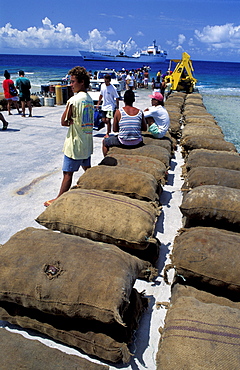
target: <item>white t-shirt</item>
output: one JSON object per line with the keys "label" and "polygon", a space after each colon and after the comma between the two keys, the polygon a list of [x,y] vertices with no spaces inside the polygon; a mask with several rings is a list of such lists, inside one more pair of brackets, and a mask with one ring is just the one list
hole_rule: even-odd
{"label": "white t-shirt", "polygon": [[119,96],[116,88],[111,83],[108,87],[104,82],[101,86],[100,94],[104,97],[103,98],[102,110],[107,111],[114,111],[116,108],[116,99],[120,97]]}
{"label": "white t-shirt", "polygon": [[167,111],[163,106],[159,105],[157,106],[151,106],[148,111],[144,111],[144,116],[145,118],[150,117],[152,117],[159,128],[159,138],[163,137],[166,133],[167,132],[170,125],[170,121],[168,112]]}

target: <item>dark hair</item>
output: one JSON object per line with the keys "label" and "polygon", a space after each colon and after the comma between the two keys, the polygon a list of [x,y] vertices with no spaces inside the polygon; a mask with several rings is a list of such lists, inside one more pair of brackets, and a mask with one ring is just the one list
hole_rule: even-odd
{"label": "dark hair", "polygon": [[6,69],[4,72],[4,76],[6,79],[10,79],[10,74]]}
{"label": "dark hair", "polygon": [[90,83],[90,79],[89,75],[87,71],[84,67],[77,66],[69,70],[68,74],[76,77],[78,82],[80,82],[84,81],[85,88],[88,88]]}
{"label": "dark hair", "polygon": [[127,90],[124,94],[124,95],[123,99],[126,104],[130,104],[131,105],[134,101],[135,103],[135,95],[133,91],[131,90]]}
{"label": "dark hair", "polygon": [[104,79],[108,79],[107,80],[111,81],[111,75],[110,74],[106,74],[104,77]]}
{"label": "dark hair", "polygon": [[22,70],[19,71],[19,76],[22,76],[20,75],[24,76],[24,71]]}

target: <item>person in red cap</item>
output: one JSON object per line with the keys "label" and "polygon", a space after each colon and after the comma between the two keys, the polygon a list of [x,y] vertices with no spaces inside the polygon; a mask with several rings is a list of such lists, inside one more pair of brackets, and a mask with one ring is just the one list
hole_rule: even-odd
{"label": "person in red cap", "polygon": [[163,99],[164,101],[163,95],[159,92],[154,92],[153,95],[149,95],[150,99],[151,97],[151,102],[152,106],[144,110],[144,116],[147,122],[148,126],[148,131],[152,133],[153,136],[157,138],[161,138],[165,135],[168,130],[170,125],[170,121],[168,113],[164,106],[164,104]]}

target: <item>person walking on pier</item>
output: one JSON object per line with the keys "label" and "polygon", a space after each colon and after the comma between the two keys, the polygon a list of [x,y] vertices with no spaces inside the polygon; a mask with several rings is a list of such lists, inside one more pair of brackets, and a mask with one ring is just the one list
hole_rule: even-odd
{"label": "person walking on pier", "polygon": [[19,114],[20,112],[20,110],[18,104],[19,99],[17,95],[18,95],[13,80],[10,79],[10,73],[6,70],[5,69],[4,75],[5,79],[3,82],[3,84],[4,96],[7,101],[7,107],[9,116],[10,115],[12,115],[11,110],[11,104],[13,103]]}
{"label": "person walking on pier", "polygon": [[81,165],[84,171],[91,167],[91,155],[93,152],[93,134],[92,136],[94,121],[94,104],[92,99],[87,92],[90,82],[89,74],[84,67],[79,67],[77,66],[69,71],[70,79],[70,83],[75,94],[67,102],[66,108],[61,118],[61,125],[64,126],[69,127],[67,135],[64,144],[63,150],[64,154],[63,167],[63,178],[59,193],[56,198],[43,203],[47,207],[64,193],[70,189],[72,182],[73,173],[79,170]]}
{"label": "person walking on pier", "polygon": [[111,119],[113,119],[116,109],[118,109],[119,105],[119,96],[116,88],[111,83],[111,76],[107,73],[104,78],[104,82],[101,86],[99,99],[97,105],[96,104],[96,109],[98,109],[101,102],[102,102],[102,120],[107,126],[107,132],[105,136],[108,137],[111,131]]}
{"label": "person walking on pier", "polygon": [[25,117],[25,108],[27,104],[29,111],[29,117],[32,117],[32,108],[30,94],[31,84],[28,78],[25,77],[24,71],[20,70],[19,73],[19,77],[16,81],[16,86],[19,91],[19,97],[21,102],[22,112],[22,117]]}

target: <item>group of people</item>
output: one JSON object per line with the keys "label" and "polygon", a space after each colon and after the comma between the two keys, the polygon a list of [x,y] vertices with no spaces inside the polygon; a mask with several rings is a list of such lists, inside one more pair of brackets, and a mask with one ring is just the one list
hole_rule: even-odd
{"label": "group of people", "polygon": [[[9,72],[5,69],[4,76],[5,78],[3,82],[3,86],[4,96],[7,101],[7,105],[8,115],[11,115],[11,107],[13,103],[18,112],[22,117],[26,117],[25,110],[27,106],[29,110],[29,117],[33,116],[32,115],[32,108],[30,94],[31,84],[28,78],[25,77],[24,71],[20,70],[19,72],[19,76],[16,80],[16,83],[12,80]],[[3,123],[3,130],[6,130],[8,126],[8,122],[7,122],[2,114],[0,114],[0,119]],[[20,100],[22,112],[20,111],[19,102]]]}
{"label": "group of people", "polygon": [[[164,98],[162,94],[157,91],[150,95],[151,101],[151,106],[143,111],[133,106],[135,99],[135,93],[130,89],[126,90],[123,98],[124,106],[119,109],[119,97],[116,89],[111,83],[111,75],[105,75],[104,82],[101,87],[97,108],[102,104],[103,120],[107,127],[107,133],[104,138],[102,144],[103,154],[105,157],[110,147],[116,146],[130,149],[139,147],[144,145],[142,135],[142,131],[149,131],[155,138],[162,138],[168,130],[170,124],[168,112],[164,107]],[[74,172],[78,171],[81,165],[84,171],[91,167],[91,155],[93,152],[93,138],[92,134],[94,122],[94,104],[88,92],[90,82],[90,78],[88,73],[84,67],[75,67],[69,71],[70,81],[74,95],[67,102],[66,107],[61,119],[61,126],[69,126],[63,149],[64,154],[63,167],[63,179],[57,197],[43,203],[47,207],[64,193],[70,189]],[[113,132],[119,134],[110,136],[111,130],[111,121],[113,118]]]}

